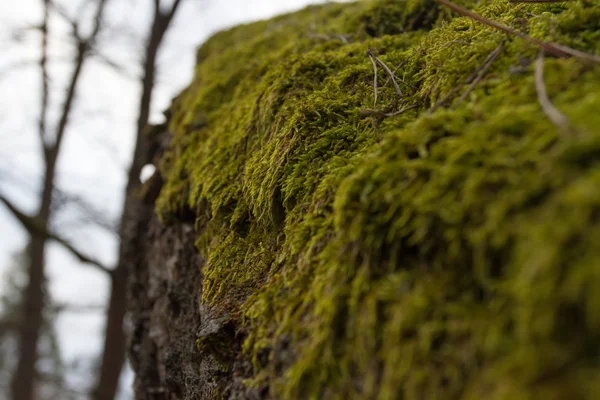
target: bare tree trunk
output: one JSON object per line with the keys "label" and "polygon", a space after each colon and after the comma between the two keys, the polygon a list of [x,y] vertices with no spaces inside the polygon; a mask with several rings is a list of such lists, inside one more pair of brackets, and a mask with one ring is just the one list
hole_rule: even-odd
{"label": "bare tree trunk", "polygon": [[136,248],[132,244],[132,240],[139,234],[137,212],[140,200],[138,191],[141,185],[139,177],[143,166],[149,162],[148,146],[145,131],[149,118],[156,75],[156,61],[159,49],[165,34],[181,2],[176,0],[169,11],[165,13],[160,11],[160,0],[155,0],[155,12],[143,62],[144,68],[144,74],[142,80],[142,92],[137,123],[136,140],[132,163],[129,170],[121,223],[120,234],[121,241],[119,251],[119,260],[113,275],[111,297],[107,314],[106,330],[101,369],[97,384],[93,395],[95,400],[111,400],[115,398],[121,371],[125,355],[125,333],[123,329],[123,321],[127,306],[126,284],[129,266],[136,257]]}
{"label": "bare tree trunk", "polygon": [[[24,295],[23,314],[18,332],[19,336],[19,346],[18,350],[20,355],[11,385],[13,400],[28,400],[34,398],[34,388],[36,377],[37,344],[43,321],[44,292],[43,291],[46,237],[36,232],[31,232],[30,255],[30,260],[28,273],[29,279]],[[50,211],[54,171],[47,170],[45,179],[42,203],[38,216],[46,226]]]}
{"label": "bare tree trunk", "polygon": [[126,282],[123,268],[118,268],[113,271],[109,304],[107,311],[107,319],[104,340],[104,351],[102,357],[102,361],[99,378],[94,394],[95,399],[111,400],[115,398],[117,391],[122,368],[125,358],[125,353],[126,341],[123,329],[123,324],[126,308]]}
{"label": "bare tree trunk", "polygon": [[29,273],[29,279],[24,295],[23,314],[18,332],[19,340],[19,359],[11,383],[12,396],[14,400],[33,400],[35,396],[37,350],[37,346],[43,322],[45,250],[47,236],[41,232],[49,231],[57,161],[72,109],[81,73],[91,46],[100,29],[102,17],[106,0],[99,0],[98,7],[95,15],[93,32],[86,40],[79,36],[77,21],[73,23],[73,36],[77,44],[77,52],[64,104],[62,105],[61,114],[54,141],[50,145],[46,129],[48,100],[48,71],[47,67],[49,10],[51,5],[50,0],[43,0],[44,16],[41,28],[42,36],[42,56],[40,64],[43,86],[42,101],[39,125],[39,136],[45,163],[44,178],[39,211],[36,219],[41,226],[36,229],[28,228],[31,235]]}

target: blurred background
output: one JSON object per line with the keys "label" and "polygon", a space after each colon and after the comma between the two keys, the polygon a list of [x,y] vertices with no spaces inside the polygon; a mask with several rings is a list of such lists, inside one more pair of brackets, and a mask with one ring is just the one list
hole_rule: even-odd
{"label": "blurred background", "polygon": [[127,328],[119,249],[119,233],[126,196],[154,171],[132,161],[146,123],[160,123],[171,100],[192,78],[196,47],[218,30],[297,9],[319,0],[21,0],[10,2],[5,0],[0,4],[0,399],[130,399],[132,375],[125,360],[123,327]]}

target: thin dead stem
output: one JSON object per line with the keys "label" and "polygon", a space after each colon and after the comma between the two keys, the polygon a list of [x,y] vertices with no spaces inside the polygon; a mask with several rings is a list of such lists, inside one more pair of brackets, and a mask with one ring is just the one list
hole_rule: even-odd
{"label": "thin dead stem", "polygon": [[364,116],[370,116],[387,117],[391,117],[399,115],[407,111],[415,108],[418,107],[418,104],[415,104],[408,106],[401,109],[397,111],[387,113],[379,110],[363,109],[360,110],[360,114]]}
{"label": "thin dead stem", "polygon": [[503,40],[498,47],[496,47],[476,69],[466,79],[453,89],[442,99],[437,102],[429,109],[428,113],[431,114],[439,108],[445,105],[466,85],[472,83],[466,93],[462,95],[459,101],[462,101],[473,89],[477,83],[485,74],[493,62],[502,51],[505,41]]}
{"label": "thin dead stem", "polygon": [[505,41],[503,40],[495,50],[491,52],[486,59],[483,64],[478,67],[478,70],[474,79],[466,90],[457,101],[456,106],[458,106],[472,91],[478,83],[484,77],[491,66],[495,60],[501,53],[504,47]]}
{"label": "thin dead stem", "polygon": [[367,54],[372,63],[373,67],[374,75],[374,80],[373,84],[374,90],[374,102],[373,107],[376,108],[377,101],[378,95],[378,78],[377,65],[375,61],[375,57],[371,49],[367,50]]}
{"label": "thin dead stem", "polygon": [[567,58],[572,57],[587,63],[600,63],[600,56],[580,51],[566,46],[551,42],[546,42],[532,37],[524,33],[475,13],[448,0],[434,0],[438,3],[449,8],[462,15],[481,23],[511,35],[519,37],[542,48],[547,52],[561,58]]}
{"label": "thin dead stem", "polygon": [[571,0],[508,0],[512,3],[556,3],[560,2],[573,1]]}
{"label": "thin dead stem", "polygon": [[400,97],[404,97],[403,96],[402,92],[397,82],[396,81],[394,73],[390,70],[390,69],[382,60],[375,56],[374,56],[372,52],[371,53],[371,54],[377,62],[385,71],[386,72],[393,83],[395,87],[397,93]]}
{"label": "thin dead stem", "polygon": [[572,136],[574,132],[569,119],[553,105],[548,96],[546,86],[544,80],[544,49],[540,50],[540,51],[535,64],[535,83],[538,100],[543,111],[553,124],[555,124],[566,136]]}

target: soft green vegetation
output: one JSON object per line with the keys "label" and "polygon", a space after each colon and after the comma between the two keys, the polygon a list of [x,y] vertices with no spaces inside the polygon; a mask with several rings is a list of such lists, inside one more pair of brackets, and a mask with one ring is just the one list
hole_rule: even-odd
{"label": "soft green vegetation", "polygon": [[[197,212],[198,247],[207,259],[203,292],[205,303],[246,331],[245,353],[254,363],[255,375],[247,384],[268,385],[275,399],[600,399],[600,68],[571,59],[546,58],[544,76],[550,99],[572,122],[575,134],[568,136],[551,123],[538,104],[532,69],[539,48],[448,11],[430,0],[391,0],[327,5],[217,33],[199,50],[195,81],[174,101],[170,126],[175,138],[161,168],[167,180],[156,209],[165,222],[175,221],[187,206]],[[460,4],[539,39],[549,40],[600,55],[600,4],[597,0],[543,5],[511,4],[506,0],[464,1]],[[428,109],[464,81],[504,39],[505,48],[476,88],[460,102],[461,89],[448,105],[428,114]],[[377,109],[389,113],[414,104],[419,106],[390,119],[360,111],[374,108],[373,67],[366,53],[369,48],[398,75],[401,96],[380,67]]]}

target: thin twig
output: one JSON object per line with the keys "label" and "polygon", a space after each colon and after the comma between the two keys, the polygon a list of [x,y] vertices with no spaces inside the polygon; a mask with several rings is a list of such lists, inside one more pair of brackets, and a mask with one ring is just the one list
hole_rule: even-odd
{"label": "thin twig", "polygon": [[87,263],[112,276],[112,270],[103,265],[101,262],[85,255],[75,248],[65,239],[47,229],[42,222],[22,212],[7,199],[3,196],[0,195],[0,200],[19,221],[27,231],[33,234],[42,235],[57,242],[58,243],[70,252],[83,263]]}
{"label": "thin twig", "polygon": [[[409,61],[407,58],[406,60],[404,60],[396,66],[396,67],[392,72],[395,77],[397,78],[399,78],[395,75],[397,71]],[[388,77],[388,78],[382,87],[388,86],[387,85],[391,79],[391,77]],[[402,81],[404,84],[408,85],[406,82]]]}
{"label": "thin twig", "polygon": [[373,67],[374,75],[374,81],[373,85],[374,89],[374,102],[373,107],[376,108],[378,93],[378,77],[377,66],[374,58],[374,54],[370,48],[367,52],[367,54],[372,63]]}
{"label": "thin twig", "polygon": [[73,106],[76,92],[83,68],[87,60],[91,46],[94,42],[101,29],[102,17],[104,13],[105,5],[107,0],[99,0],[94,18],[94,25],[91,33],[88,38],[83,40],[79,38],[78,34],[75,30],[73,31],[74,39],[78,40],[77,52],[74,63],[75,64],[69,80],[66,97],[62,106],[60,119],[56,131],[56,140],[48,150],[49,164],[56,163],[56,159],[67,127]]}
{"label": "thin twig", "polygon": [[[466,79],[453,89],[443,98],[437,102],[429,109],[428,113],[431,114],[440,107],[446,104],[466,85],[472,83],[479,75],[483,76],[493,61],[497,56],[500,52],[504,45],[504,39],[497,48],[495,48],[486,58]],[[462,96],[466,97],[465,95]]]}
{"label": "thin twig", "polygon": [[569,119],[553,105],[548,96],[546,86],[544,80],[544,49],[540,50],[540,51],[535,64],[535,83],[538,100],[544,113],[561,131],[570,136],[574,133]]}
{"label": "thin twig", "polygon": [[390,69],[382,60],[375,56],[373,52],[369,48],[370,56],[371,57],[376,61],[385,71],[386,72],[393,83],[399,96],[403,98],[403,95],[398,84],[397,84],[394,73],[390,70]]}
{"label": "thin twig", "polygon": [[390,117],[396,116],[401,114],[411,109],[418,107],[418,104],[414,104],[412,105],[411,105],[394,112],[386,113],[380,110],[362,109],[359,111],[361,115],[366,116]]}
{"label": "thin twig", "polygon": [[573,57],[588,63],[600,63],[600,56],[581,51],[556,43],[543,41],[530,36],[524,33],[492,20],[475,13],[448,0],[434,0],[437,2],[449,8],[462,15],[511,35],[517,36],[540,47],[546,51],[558,57],[565,58]]}
{"label": "thin twig", "polygon": [[505,41],[503,40],[488,56],[484,62],[477,74],[475,78],[471,83],[465,92],[461,95],[456,104],[457,107],[472,91],[481,79],[484,77],[496,58],[497,58],[502,51],[504,47]]}
{"label": "thin twig", "polygon": [[41,26],[42,36],[42,45],[40,63],[40,68],[42,80],[42,89],[40,117],[38,130],[39,137],[42,147],[44,150],[44,156],[47,156],[46,147],[46,124],[48,109],[49,83],[48,64],[48,26],[49,16],[50,0],[44,0],[43,21]]}
{"label": "thin twig", "polygon": [[569,1],[573,1],[571,0],[508,0],[512,3],[555,3]]}

